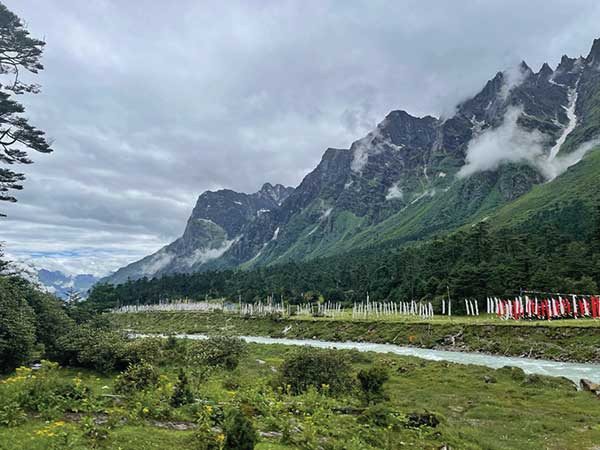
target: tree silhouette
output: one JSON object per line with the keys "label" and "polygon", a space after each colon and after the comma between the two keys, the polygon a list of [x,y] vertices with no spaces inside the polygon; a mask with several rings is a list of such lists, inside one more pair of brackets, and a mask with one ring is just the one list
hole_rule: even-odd
{"label": "tree silhouette", "polygon": [[36,74],[44,68],[40,61],[45,43],[40,40],[30,37],[20,18],[10,11],[4,5],[0,4],[0,76],[4,76],[5,83],[0,83],[0,162],[5,167],[0,167],[0,201],[16,202],[16,198],[9,191],[22,189],[22,182],[25,178],[24,174],[16,172],[6,166],[17,164],[29,164],[33,162],[28,155],[29,150],[47,153],[53,151],[43,132],[30,125],[28,119],[23,116],[25,109],[22,104],[15,100],[14,96],[26,93],[35,94],[39,92],[39,85],[32,83],[24,83],[20,78],[20,72],[24,71]]}

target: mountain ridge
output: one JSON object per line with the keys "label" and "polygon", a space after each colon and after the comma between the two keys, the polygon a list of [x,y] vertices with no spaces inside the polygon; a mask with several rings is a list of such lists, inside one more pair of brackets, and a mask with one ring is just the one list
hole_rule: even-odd
{"label": "mountain ridge", "polygon": [[[327,148],[315,170],[308,173],[295,189],[289,188],[281,199],[259,213],[254,202],[247,210],[231,206],[231,199],[240,194],[229,191],[216,195],[207,192],[200,196],[183,236],[151,256],[118,271],[105,281],[116,283],[142,276],[158,276],[168,273],[240,267],[247,268],[330,255],[391,238],[407,241],[425,239],[437,233],[450,231],[512,202],[580,160],[585,155],[581,148],[600,136],[600,40],[595,40],[588,57],[570,58],[564,55],[554,71],[546,62],[535,73],[524,61],[512,70],[497,73],[477,94],[457,105],[455,114],[445,119],[430,116],[416,117],[401,109],[391,111],[373,130],[346,149]],[[196,211],[202,196],[214,199],[214,211]]]}
{"label": "mountain ridge", "polygon": [[278,208],[294,189],[280,184],[272,185],[266,182],[259,191],[251,194],[241,193],[228,189],[213,191],[206,191],[199,196],[181,237],[152,254],[118,270],[100,281],[118,283],[147,276],[151,277],[173,272],[192,272],[205,263],[222,255],[238,238],[247,223],[254,218]]}

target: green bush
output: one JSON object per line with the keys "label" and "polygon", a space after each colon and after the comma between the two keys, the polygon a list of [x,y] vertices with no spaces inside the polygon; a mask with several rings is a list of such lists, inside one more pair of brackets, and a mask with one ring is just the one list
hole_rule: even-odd
{"label": "green bush", "polygon": [[137,364],[143,362],[147,362],[155,365],[159,365],[165,362],[165,353],[164,349],[166,343],[164,339],[160,338],[140,338],[127,341],[125,344],[123,351],[123,357],[131,364]]}
{"label": "green bush", "polygon": [[122,334],[96,327],[91,324],[86,324],[78,327],[65,334],[57,340],[57,348],[60,353],[60,362],[65,365],[78,366],[97,370],[103,372],[109,372],[113,370],[124,370],[130,362],[127,353],[127,340]]}
{"label": "green bush", "polygon": [[360,370],[357,376],[362,392],[367,402],[369,402],[383,398],[383,385],[389,378],[389,373],[385,367],[378,366],[374,366],[367,369]]}
{"label": "green bush", "polygon": [[0,372],[8,372],[27,361],[30,356],[35,344],[35,313],[26,301],[21,282],[17,278],[0,277]]}
{"label": "green bush", "polygon": [[298,351],[284,361],[281,370],[281,382],[290,389],[292,393],[297,394],[305,391],[312,386],[321,392],[325,386],[333,395],[348,392],[352,385],[351,366],[345,353],[335,350],[320,350],[307,348]]}
{"label": "green bush", "polygon": [[122,394],[130,394],[135,392],[144,390],[150,387],[158,385],[159,379],[159,374],[155,367],[149,363],[143,362],[144,363],[133,364],[129,365],[127,369],[118,376],[115,381],[115,392]]}
{"label": "green bush", "polygon": [[187,363],[192,365],[199,364],[203,364],[214,367],[222,367],[228,370],[232,370],[237,367],[241,358],[246,352],[247,347],[245,342],[238,338],[230,337],[212,337],[208,339],[188,346]]}
{"label": "green bush", "polygon": [[223,448],[229,450],[253,450],[258,440],[258,434],[253,425],[251,420],[238,409],[230,409],[226,415],[224,426],[225,439]]}

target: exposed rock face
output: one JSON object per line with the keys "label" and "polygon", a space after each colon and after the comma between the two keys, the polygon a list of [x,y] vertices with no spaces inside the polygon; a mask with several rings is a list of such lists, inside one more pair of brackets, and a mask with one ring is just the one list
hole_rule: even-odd
{"label": "exposed rock face", "polygon": [[250,222],[257,219],[261,216],[279,208],[281,203],[291,194],[293,188],[267,183],[255,194],[245,194],[226,189],[214,192],[210,191],[205,192],[199,197],[185,228],[183,235],[172,243],[164,247],[154,254],[120,269],[114,274],[102,281],[113,283],[122,283],[129,279],[150,278],[171,273],[183,273],[195,271],[208,262],[223,255],[243,233],[243,229]]}
{"label": "exposed rock face", "polygon": [[[575,59],[564,56],[555,71],[546,63],[536,73],[524,62],[513,70],[497,73],[476,95],[457,106],[455,114],[450,118],[415,117],[402,110],[390,112],[372,132],[352,144],[349,149],[327,149],[317,167],[307,175],[296,189],[266,184],[257,194],[248,195],[226,190],[205,193],[201,195],[182,237],[157,253],[117,272],[109,281],[121,282],[128,278],[228,267],[248,267],[323,256],[390,239],[405,241],[419,239],[460,226],[496,207],[514,200],[545,180],[548,175],[533,159],[549,160],[574,151],[582,144],[600,136],[600,40],[596,40],[588,57]],[[514,133],[535,136],[538,144],[519,158],[504,161],[488,170],[478,170],[464,177],[458,172],[467,164],[470,147],[476,140],[506,124],[511,112],[517,111]]]}

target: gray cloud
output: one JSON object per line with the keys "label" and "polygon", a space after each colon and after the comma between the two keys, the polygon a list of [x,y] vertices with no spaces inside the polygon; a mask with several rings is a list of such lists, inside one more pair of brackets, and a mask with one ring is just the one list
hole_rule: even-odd
{"label": "gray cloud", "polygon": [[26,21],[33,35],[46,38],[45,70],[36,80],[42,84],[42,94],[23,99],[33,121],[55,139],[55,154],[34,156],[35,164],[25,169],[29,178],[17,204],[3,206],[9,217],[0,226],[0,240],[6,240],[10,254],[36,259],[42,264],[63,264],[68,271],[107,271],[157,249],[180,234],[197,195],[207,189],[229,188],[255,192],[264,181],[296,185],[317,163],[326,146],[345,147],[366,133],[392,109],[404,109],[417,115],[446,113],[459,101],[476,92],[495,73],[524,59],[535,69],[545,61],[556,64],[562,54],[585,54],[597,33],[600,5],[587,1],[482,2],[409,1],[405,2],[314,2],[308,7],[303,2],[198,2],[187,0],[175,2],[98,0],[82,2],[70,0],[8,0],[4,3]]}

